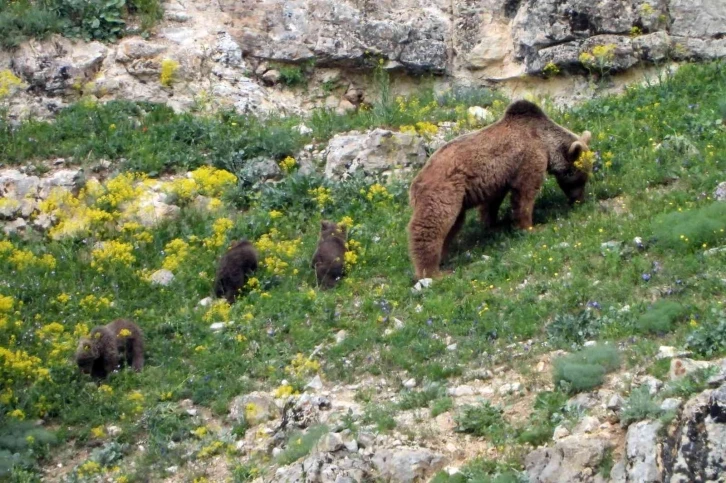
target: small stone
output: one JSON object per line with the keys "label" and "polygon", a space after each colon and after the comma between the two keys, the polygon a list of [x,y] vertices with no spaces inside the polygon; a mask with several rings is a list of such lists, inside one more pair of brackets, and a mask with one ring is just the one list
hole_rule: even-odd
{"label": "small stone", "polygon": [[227,324],[224,322],[217,322],[210,325],[210,329],[211,331],[216,332],[221,331]]}
{"label": "small stone", "polygon": [[679,410],[683,403],[683,401],[679,398],[668,398],[663,400],[660,406],[660,409],[665,412],[674,412]]}
{"label": "small stone", "polygon": [[393,320],[394,324],[393,324],[395,329],[398,330],[403,329],[405,325],[404,322],[397,318],[394,318]]}
{"label": "small stone", "polygon": [[453,343],[449,345],[445,348],[449,351],[456,351],[458,347],[457,343]]}
{"label": "small stone", "polygon": [[623,402],[623,398],[616,394],[612,396],[609,399],[606,404],[606,408],[613,411],[618,411],[621,409]]}
{"label": "small stone", "polygon": [[341,331],[337,332],[335,338],[336,344],[340,344],[341,343],[345,340],[347,336],[347,332],[344,330],[339,330]]}
{"label": "small stone", "polygon": [[281,77],[281,75],[280,71],[273,69],[266,71],[262,76],[263,81],[271,85],[278,83]]}
{"label": "small stone", "polygon": [[197,415],[198,414],[198,410],[195,408],[191,408],[186,410],[185,412],[189,415],[193,417]]}
{"label": "small stone", "polygon": [[617,251],[621,246],[623,244],[619,241],[612,240],[612,241],[605,242],[601,244],[601,251],[605,252],[606,251]]}
{"label": "small stone", "polygon": [[411,378],[403,382],[403,386],[406,388],[410,389],[414,388],[417,384],[417,382],[415,378]]}
{"label": "small stone", "polygon": [[122,431],[120,427],[113,425],[111,425],[107,427],[107,431],[110,436],[114,437],[119,435]]}
{"label": "small stone", "polygon": [[315,377],[306,384],[305,389],[312,389],[313,391],[317,391],[322,389],[323,388],[323,384],[321,379],[319,375],[316,375]]}
{"label": "small stone", "polygon": [[641,249],[645,248],[643,241],[644,240],[640,237],[635,237],[633,241],[634,245],[638,248]]}
{"label": "small stone", "polygon": [[178,469],[178,466],[171,466],[166,468],[166,472],[169,473],[173,474],[177,473]]}
{"label": "small stone", "polygon": [[214,302],[213,301],[212,297],[207,297],[203,299],[201,299],[198,303],[198,305],[202,307],[206,307],[212,304]]}
{"label": "small stone", "polygon": [[317,447],[318,451],[328,453],[338,451],[344,448],[344,443],[340,435],[336,433],[331,432],[322,437],[318,443]]}
{"label": "small stone", "polygon": [[669,375],[670,380],[675,380],[690,374],[696,371],[710,367],[711,363],[704,361],[696,361],[691,359],[679,358],[671,359]]}
{"label": "small stone", "polygon": [[300,124],[292,128],[295,130],[301,135],[305,136],[313,133],[313,130],[305,125],[306,124]]}
{"label": "small stone", "polygon": [[152,284],[166,287],[170,285],[174,279],[174,274],[170,270],[166,269],[160,269],[153,273],[150,278]]}
{"label": "small stone", "polygon": [[430,278],[425,278],[421,279],[414,285],[413,290],[418,292],[422,291],[425,288],[429,288],[433,282],[434,281]]}
{"label": "small stone", "polygon": [[518,392],[521,390],[522,385],[518,382],[513,382],[515,383],[506,383],[499,387],[499,394],[509,394],[513,393]]}
{"label": "small stone", "polygon": [[571,435],[570,431],[565,427],[561,425],[559,425],[554,430],[552,439],[555,441],[562,439]]}
{"label": "small stone", "polygon": [[272,453],[271,453],[273,458],[277,458],[279,456],[284,452],[281,448],[276,447],[272,449]]}
{"label": "small stone", "polygon": [[714,198],[718,201],[726,201],[726,181],[719,183],[714,192]]}
{"label": "small stone", "polygon": [[596,431],[600,425],[600,421],[596,418],[591,416],[585,416],[579,423],[574,430],[574,434],[588,434],[592,433]]}
{"label": "small stone", "polygon": [[639,378],[640,385],[644,385],[648,387],[650,395],[654,395],[659,391],[663,384],[663,382],[658,379],[650,375],[646,375]]}
{"label": "small stone", "polygon": [[375,445],[376,439],[376,435],[365,431],[360,431],[357,436],[357,441],[359,445],[364,448],[371,448]]}
{"label": "small stone", "polygon": [[22,232],[26,230],[28,225],[26,221],[22,217],[7,223],[3,227],[3,232],[8,236]]}
{"label": "small stone", "polygon": [[596,345],[597,343],[596,341],[590,340],[585,342],[584,342],[583,346],[586,347],[591,347]]}
{"label": "small stone", "polygon": [[472,396],[476,393],[473,387],[466,385],[462,385],[454,388],[447,388],[447,394],[451,396],[456,397]]}

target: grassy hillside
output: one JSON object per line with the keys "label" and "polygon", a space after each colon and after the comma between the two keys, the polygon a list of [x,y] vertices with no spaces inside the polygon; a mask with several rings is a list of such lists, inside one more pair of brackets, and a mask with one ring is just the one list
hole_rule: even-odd
{"label": "grassy hillside", "polygon": [[[55,241],[41,235],[0,241],[0,446],[0,472],[9,470],[16,481],[32,481],[35,465],[50,453],[45,435],[27,433],[20,422],[44,418],[60,444],[71,444],[79,451],[100,441],[122,444],[145,438],[147,450],[131,469],[119,455],[107,465],[80,467],[77,476],[107,474],[132,479],[182,461],[181,449],[170,441],[192,437],[186,420],[171,416],[171,403],[188,398],[222,416],[231,398],[260,387],[270,389],[287,379],[292,391],[301,390],[315,372],[330,381],[350,382],[365,375],[391,375],[403,371],[420,380],[445,381],[469,367],[508,362],[496,352],[513,342],[533,339],[532,352],[579,348],[587,340],[630,342],[621,356],[626,367],[650,365],[659,345],[686,346],[702,358],[726,353],[723,309],[726,250],[706,257],[704,251],[724,244],[726,206],[710,199],[716,184],[726,179],[726,135],[717,103],[726,97],[726,65],[689,65],[657,85],[631,88],[621,96],[599,99],[567,111],[549,113],[574,131],[592,130],[595,167],[587,201],[571,208],[550,178],[537,201],[533,233],[484,232],[472,212],[447,264],[456,273],[419,292],[413,291],[405,228],[409,215],[405,182],[383,186],[365,178],[339,184],[295,174],[295,169],[280,183],[251,196],[218,172],[204,172],[209,194],[224,200],[215,214],[186,206],[177,220],[150,231],[134,225],[120,230],[101,222],[83,239]],[[244,151],[238,162],[263,153],[282,159],[311,139],[291,134],[299,119],[262,122],[226,115],[205,119],[174,115],[164,107],[115,103],[107,106],[77,105],[63,112],[55,123],[30,122],[13,129],[5,124],[0,134],[0,154],[7,164],[27,164],[53,156],[73,156],[76,161],[125,158],[124,168],[156,173],[196,167],[209,160],[221,168],[234,167],[234,153]],[[80,376],[70,361],[78,337],[90,328],[118,317],[133,317],[147,337],[147,366],[141,374],[121,371],[99,387]],[[255,240],[264,262],[248,294],[232,307],[219,303],[200,308],[198,301],[210,295],[216,261],[230,240],[243,237]],[[362,113],[326,122],[322,113],[309,122],[319,140],[340,129],[379,123],[393,127],[420,121],[465,120],[465,100],[440,101],[427,111],[419,111],[434,99],[408,100],[372,108],[373,114],[388,106],[390,118]],[[349,258],[349,274],[335,291],[319,292],[309,265],[323,217],[348,223],[354,256]],[[116,219],[120,199],[133,199],[129,175],[86,194],[96,220]],[[167,289],[149,284],[147,276],[165,265],[177,276]],[[213,334],[208,325],[220,321],[233,322],[226,330]],[[103,432],[108,423],[122,428],[116,437]],[[348,337],[335,345],[335,335],[343,329]],[[473,100],[472,104],[491,104],[495,97]],[[649,370],[658,375],[664,368],[656,363]],[[23,459],[7,459],[17,448]],[[116,241],[99,250],[97,241]]]}

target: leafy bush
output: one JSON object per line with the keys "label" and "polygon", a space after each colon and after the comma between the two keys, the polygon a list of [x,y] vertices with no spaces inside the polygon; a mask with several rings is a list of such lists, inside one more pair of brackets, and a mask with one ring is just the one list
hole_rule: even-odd
{"label": "leafy bush", "polygon": [[500,444],[507,439],[509,427],[502,415],[503,411],[499,408],[491,405],[490,401],[486,401],[476,406],[472,405],[464,406],[454,418],[457,425],[455,431],[474,435],[484,437],[496,444]]}
{"label": "leafy bush", "polygon": [[680,211],[658,216],[654,222],[654,233],[659,243],[664,246],[673,249],[699,249],[705,246],[712,246],[723,241],[726,236],[726,203],[720,202],[714,202],[699,208],[686,211]]}
{"label": "leafy bush", "polygon": [[554,369],[553,374],[555,386],[564,388],[571,392],[580,392],[592,389],[602,384],[605,375],[619,367],[620,361],[619,353],[615,347],[604,345],[596,345],[572,354],[558,358],[554,362]]}
{"label": "leafy bush", "polygon": [[19,0],[0,0],[0,47],[10,49],[17,47],[20,43],[29,38],[45,38],[50,34],[59,33],[69,37],[80,37],[87,41],[92,40],[113,41],[123,35],[130,14],[140,16],[142,29],[146,31],[162,18],[163,11],[160,0],[94,0],[47,0],[43,1]]}
{"label": "leafy bush", "polygon": [[431,417],[434,418],[450,410],[453,406],[453,399],[449,397],[443,397],[433,401],[430,406],[431,408]]}
{"label": "leafy bush", "polygon": [[398,409],[405,410],[414,409],[428,406],[433,401],[443,397],[446,393],[444,387],[438,384],[431,384],[419,391],[414,391],[412,390],[403,392],[398,403]]}
{"label": "leafy bush", "polygon": [[661,413],[660,405],[656,402],[651,394],[647,385],[643,385],[633,390],[632,390],[628,398],[625,402],[621,411],[620,418],[621,422],[627,425],[641,420],[657,418]]}
{"label": "leafy bush", "polygon": [[705,322],[690,333],[687,338],[687,347],[699,355],[705,357],[711,357],[726,353],[726,318],[722,313],[717,321],[713,321]]}
{"label": "leafy bush", "polygon": [[636,327],[639,332],[654,334],[664,334],[672,331],[675,322],[686,314],[686,309],[679,303],[672,301],[662,301],[657,302],[645,313],[636,321]]}
{"label": "leafy bush", "polygon": [[585,341],[594,339],[600,333],[601,322],[600,318],[591,310],[583,310],[578,315],[568,314],[558,314],[548,326],[546,330],[549,338],[557,345],[582,345]]}
{"label": "leafy bush", "polygon": [[565,407],[568,399],[567,394],[559,391],[551,392],[548,391],[537,394],[533,407],[534,411],[530,416],[528,422],[519,434],[518,440],[523,443],[527,443],[535,447],[545,443],[551,439],[554,429],[564,418]]}
{"label": "leafy bush", "polygon": [[15,469],[29,469],[34,466],[36,458],[43,453],[48,446],[56,442],[55,436],[46,430],[38,427],[30,421],[17,421],[0,419],[0,478],[8,477]]}
{"label": "leafy bush", "polygon": [[291,65],[283,64],[275,67],[280,71],[280,79],[282,83],[290,87],[301,85],[306,83],[306,79],[305,74],[302,67],[295,65]]}

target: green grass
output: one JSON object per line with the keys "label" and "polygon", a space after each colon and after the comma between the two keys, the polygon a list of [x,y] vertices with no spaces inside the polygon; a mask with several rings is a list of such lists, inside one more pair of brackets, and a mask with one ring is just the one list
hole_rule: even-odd
{"label": "green grass", "polygon": [[86,1],[68,0],[46,0],[42,1],[20,0],[0,0],[0,47],[7,49],[17,48],[23,41],[32,38],[43,39],[52,34],[58,34],[90,40],[112,41],[124,35],[127,22],[131,17],[139,18],[142,31],[148,31],[162,18],[163,12],[160,0],[90,0]]}
{"label": "green grass", "polygon": [[309,454],[320,439],[330,431],[325,425],[317,425],[309,428],[304,432],[293,432],[288,439],[287,445],[283,453],[279,455],[277,459],[280,465],[287,465],[296,461]]}
{"label": "green grass", "polygon": [[[696,323],[681,324],[666,336],[669,345],[684,346],[687,340],[698,355],[712,357],[726,352],[721,327],[725,253],[705,257],[698,242],[663,243],[655,217],[693,210],[703,216],[718,216],[708,197],[726,172],[726,137],[717,116],[717,101],[726,97],[726,68],[720,63],[686,66],[674,76],[649,87],[633,87],[621,96],[601,98],[552,116],[574,131],[592,130],[596,161],[587,201],[570,208],[552,178],[547,180],[536,204],[534,233],[484,232],[472,212],[444,265],[456,272],[423,291],[413,293],[405,227],[409,219],[406,181],[386,186],[391,199],[369,200],[366,195],[374,181],[355,178],[344,184],[294,175],[256,192],[244,181],[222,196],[228,203],[214,216],[185,206],[178,219],[155,228],[146,242],[101,227],[85,240],[53,241],[39,235],[11,239],[13,249],[0,255],[0,295],[12,297],[11,306],[0,314],[0,380],[14,382],[0,386],[0,426],[6,425],[19,410],[29,422],[43,416],[49,427],[60,428],[83,449],[93,428],[113,424],[121,429],[120,436],[105,439],[127,444],[149,437],[155,446],[137,464],[138,473],[157,477],[170,440],[190,438],[184,418],[176,423],[169,407],[186,398],[221,415],[231,398],[261,388],[273,391],[284,379],[301,388],[318,371],[329,381],[350,383],[370,374],[380,377],[408,371],[407,377],[443,383],[512,343],[532,339],[534,353],[551,350],[552,344],[576,348],[586,339],[617,343],[635,337],[652,344],[634,323],[657,295],[669,293],[668,299],[688,307]],[[0,158],[12,166],[62,156],[81,164],[125,158],[118,168],[156,173],[185,170],[208,162],[243,175],[248,159],[260,155],[281,159],[312,139],[322,140],[352,127],[413,125],[417,120],[461,120],[459,104],[494,102],[494,95],[456,92],[451,99],[425,92],[407,99],[402,110],[393,99],[341,117],[321,110],[310,114],[311,138],[292,133],[300,118],[259,120],[224,113],[207,118],[173,114],[167,107],[117,102],[101,105],[75,105],[61,112],[54,124],[32,120],[15,127],[5,122],[0,128]],[[230,328],[211,334],[206,309],[197,302],[210,294],[217,259],[230,239],[245,237],[258,241],[274,227],[279,234],[273,245],[300,238],[299,246],[281,274],[259,271],[260,289],[243,297],[229,312]],[[147,342],[147,365],[139,375],[126,371],[111,375],[103,390],[79,375],[70,362],[79,332],[121,316],[134,318],[144,330]],[[357,262],[334,291],[317,291],[309,263],[316,246],[320,218],[339,220],[347,215],[355,221],[349,237],[361,243]],[[164,264],[166,244],[178,238],[189,243],[191,252],[168,289],[148,285],[141,271],[154,271]],[[94,242],[116,238],[134,244],[134,262],[100,272],[89,264]],[[653,147],[673,133],[685,136],[703,155],[695,160]],[[395,423],[396,406],[376,409],[374,393],[364,422],[389,431]],[[19,267],[10,258],[23,250],[55,257],[56,267]],[[602,379],[611,357],[584,361],[583,389]],[[619,196],[626,200],[630,212],[624,217],[599,209],[597,202]],[[234,221],[219,245],[202,243],[213,235],[214,219],[227,216]],[[324,343],[319,369],[293,365],[298,353],[306,357]],[[406,395],[408,406],[447,407],[438,396]],[[327,187],[333,201],[320,206],[309,190]],[[18,369],[15,359],[49,370],[48,377]],[[38,453],[15,472],[37,472]],[[622,249],[603,253],[602,242],[622,241]],[[546,324],[560,317],[562,330],[551,333]],[[708,248],[726,244],[721,235],[708,239]],[[90,295],[107,298],[110,304],[83,302]],[[645,249],[630,248],[636,235],[646,241]],[[337,345],[334,335],[344,329],[349,335]],[[525,442],[544,441],[544,430]],[[463,426],[484,433],[481,425],[467,423]],[[392,332],[394,317],[405,324]],[[459,348],[446,350],[448,336]],[[587,306],[593,315],[577,319]],[[537,409],[556,418],[557,410]]]}
{"label": "green grass", "polygon": [[499,445],[505,441],[511,431],[509,426],[502,416],[502,410],[498,407],[492,406],[487,400],[477,405],[468,405],[461,408],[454,418],[457,425],[455,431],[485,438],[494,444]]}

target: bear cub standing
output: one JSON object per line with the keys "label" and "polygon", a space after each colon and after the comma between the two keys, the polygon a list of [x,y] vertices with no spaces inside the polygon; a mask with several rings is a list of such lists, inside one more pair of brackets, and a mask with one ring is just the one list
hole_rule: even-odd
{"label": "bear cub standing", "polygon": [[466,211],[475,207],[479,209],[482,222],[487,226],[493,225],[505,196],[510,193],[514,221],[518,229],[531,229],[534,202],[547,173],[552,173],[571,203],[583,200],[588,174],[576,168],[575,163],[583,152],[589,150],[590,132],[586,131],[580,137],[552,121],[540,108],[531,102],[521,100],[510,104],[501,120],[479,131],[461,136],[446,144],[433,154],[411,184],[409,198],[413,214],[408,226],[409,250],[417,279],[440,276],[439,267],[451,242],[464,223]]}
{"label": "bear cub standing", "polygon": [[93,328],[88,336],[80,340],[75,356],[76,363],[84,374],[89,374],[95,379],[103,379],[119,367],[119,364],[126,364],[138,372],[144,367],[144,348],[143,335],[139,327],[129,320],[119,319],[104,326],[98,326]]}
{"label": "bear cub standing", "polygon": [[346,249],[346,228],[324,219],[321,223],[321,229],[320,238],[317,249],[313,257],[312,266],[315,270],[318,283],[323,289],[333,288],[344,274],[344,260]]}
{"label": "bear cub standing", "polygon": [[222,257],[217,270],[214,290],[216,297],[224,297],[231,304],[235,302],[236,297],[247,282],[248,277],[258,268],[258,257],[257,252],[251,242],[247,240],[240,240],[233,245]]}

